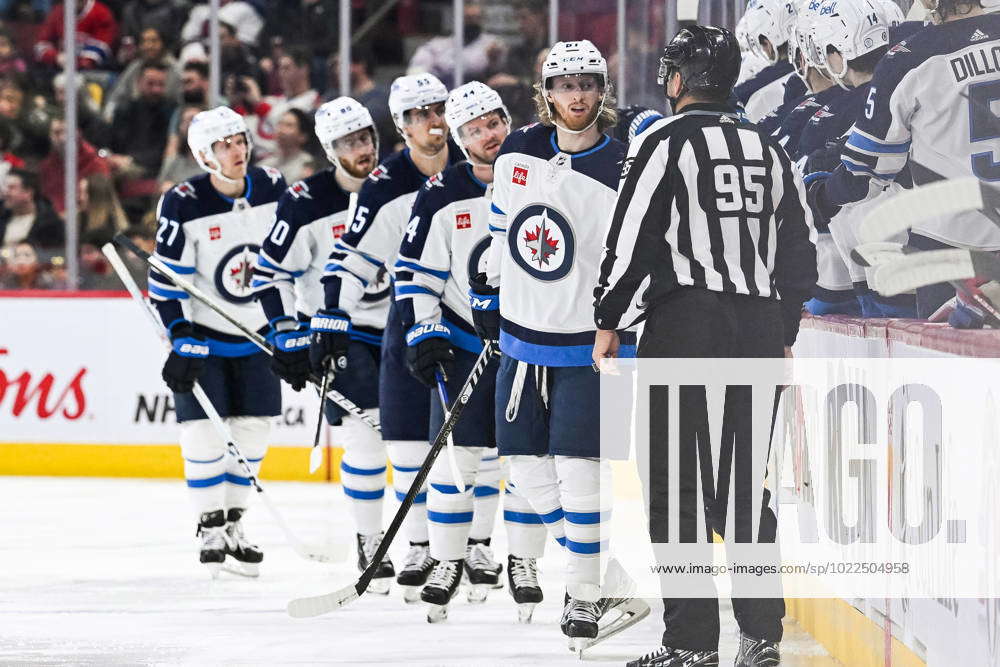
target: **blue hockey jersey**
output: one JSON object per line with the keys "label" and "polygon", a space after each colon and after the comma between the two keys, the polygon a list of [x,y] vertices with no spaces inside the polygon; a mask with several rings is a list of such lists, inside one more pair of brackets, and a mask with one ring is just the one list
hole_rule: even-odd
{"label": "blue hockey jersey", "polygon": [[843,89],[835,85],[821,92],[805,96],[789,111],[772,132],[793,160],[797,160],[803,155],[800,151],[802,134],[810,119],[821,109],[845,93]]}
{"label": "blue hockey jersey", "polygon": [[[201,174],[172,188],[161,197],[157,209],[158,230],[156,240],[155,256],[226,306],[230,313],[251,329],[262,330],[266,323],[264,314],[254,300],[252,277],[261,241],[271,227],[278,200],[287,186],[280,172],[272,168],[249,167],[243,196],[235,199],[222,195],[212,186],[209,174]],[[149,295],[167,329],[182,318],[192,321],[197,332],[206,336],[211,354],[219,356],[243,356],[257,352],[256,346],[245,339],[238,329],[200,302],[192,300],[167,277],[152,269],[149,275]]]}
{"label": "blue hockey jersey", "polygon": [[840,94],[832,94],[829,100],[811,116],[801,131],[797,152],[799,157],[804,157],[817,150],[824,148],[828,142],[836,141],[849,132],[854,123],[864,108],[870,87],[868,83],[846,90],[840,89]]}

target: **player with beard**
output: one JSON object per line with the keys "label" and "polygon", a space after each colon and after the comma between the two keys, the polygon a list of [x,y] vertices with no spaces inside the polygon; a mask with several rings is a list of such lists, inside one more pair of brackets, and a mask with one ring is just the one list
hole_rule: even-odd
{"label": "player with beard", "polygon": [[[386,268],[395,266],[397,280],[406,280],[407,267],[395,262],[402,238],[415,227],[410,212],[418,191],[429,177],[439,172],[462,155],[457,148],[449,145],[443,107],[449,91],[431,74],[397,77],[390,90],[389,105],[396,126],[408,146],[389,157],[369,174],[350,210],[345,233],[336,243],[323,276],[325,303],[312,319],[311,366],[320,374],[330,359],[337,360],[338,372],[350,371],[350,330],[359,313],[366,287],[377,281]],[[404,498],[428,452],[429,406],[427,388],[410,375],[406,365],[406,342],[398,308],[391,303],[382,341],[379,368],[379,402],[382,434],[393,469],[393,484],[398,500]],[[408,602],[415,602],[434,564],[429,552],[425,491],[419,492],[402,527],[411,546],[397,579]],[[391,571],[379,574],[379,578],[391,577]],[[346,359],[346,368],[341,367],[341,359]]]}
{"label": "player with beard", "polygon": [[[602,561],[608,546],[600,537],[609,508],[601,505],[601,490],[610,488],[610,468],[600,445],[600,380],[591,368],[590,349],[596,326],[579,300],[596,284],[604,234],[610,222],[625,145],[602,133],[617,123],[604,58],[590,41],[556,43],[543,63],[541,82],[536,87],[536,103],[541,121],[508,136],[495,162],[489,226],[492,236],[486,275],[481,274],[470,281],[474,320],[480,337],[498,340],[502,354],[498,371],[495,410],[497,440],[500,452],[509,457],[511,479],[567,553],[567,593],[561,627],[576,652],[640,619],[649,609],[641,600],[620,601],[621,566],[608,567],[602,589]],[[635,333],[622,332],[622,355],[634,353]],[[612,608],[619,612],[601,619]]]}
{"label": "player with beard", "polygon": [[[340,97],[321,106],[316,115],[316,134],[332,166],[290,186],[279,201],[274,221],[262,246],[255,269],[254,287],[270,327],[270,336],[274,346],[273,371],[298,391],[307,383],[310,371],[309,353],[310,319],[325,304],[321,279],[336,240],[346,231],[350,204],[376,163],[379,142],[371,115],[360,103],[350,97]],[[336,427],[335,438],[346,448],[341,465],[343,487],[356,525],[359,568],[364,571],[381,539],[382,508],[386,476],[386,451],[380,435],[356,417],[350,416],[329,400],[324,407],[328,422]],[[385,273],[366,287],[348,331],[347,369],[334,375],[330,386],[377,419],[380,343],[388,311],[390,288]],[[370,590],[387,595],[389,577],[394,576],[392,562],[386,557],[382,565],[383,576],[374,580]]]}

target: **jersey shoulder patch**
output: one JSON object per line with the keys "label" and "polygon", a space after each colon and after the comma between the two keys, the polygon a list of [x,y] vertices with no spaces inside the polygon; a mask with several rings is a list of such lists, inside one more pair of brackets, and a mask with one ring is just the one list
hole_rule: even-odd
{"label": "jersey shoulder patch", "polygon": [[271,167],[252,167],[248,173],[253,189],[250,198],[251,205],[255,206],[278,201],[286,189],[287,185],[284,178],[278,170]]}

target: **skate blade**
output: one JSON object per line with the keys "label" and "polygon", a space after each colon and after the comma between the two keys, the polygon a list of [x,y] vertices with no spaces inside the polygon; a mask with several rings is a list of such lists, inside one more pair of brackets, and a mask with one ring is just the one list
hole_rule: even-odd
{"label": "skate blade", "polygon": [[422,602],[421,597],[422,586],[402,586],[404,600],[406,604],[416,604]]}
{"label": "skate blade", "polygon": [[482,604],[487,601],[488,593],[494,587],[490,584],[477,584],[469,586],[466,593],[467,602],[471,604]]}
{"label": "skate blade", "polygon": [[427,613],[427,622],[432,624],[439,623],[446,621],[448,617],[448,605],[440,605],[430,604]]}
{"label": "skate blade", "polygon": [[259,564],[253,563],[244,563],[228,557],[222,565],[222,570],[229,573],[248,578],[259,578]]}
{"label": "skate blade", "polygon": [[578,659],[583,660],[583,652],[593,644],[590,644],[593,640],[589,638],[576,637],[574,638],[570,638],[569,643],[569,649],[577,655]]}
{"label": "skate blade", "polygon": [[219,578],[220,573],[222,569],[222,563],[212,562],[204,563],[210,575],[211,579],[215,580]]}
{"label": "skate blade", "polygon": [[604,625],[599,627],[597,637],[585,640],[587,645],[582,648],[587,649],[605,640],[618,634],[641,621],[650,614],[650,607],[642,599],[632,598],[610,609],[606,613],[614,611],[621,612],[618,616]]}
{"label": "skate blade", "polygon": [[518,624],[531,624],[534,610],[538,603],[520,603],[517,610],[518,616]]}
{"label": "skate blade", "polygon": [[380,578],[372,579],[367,588],[366,593],[385,596],[389,594],[391,586],[391,578],[384,577]]}

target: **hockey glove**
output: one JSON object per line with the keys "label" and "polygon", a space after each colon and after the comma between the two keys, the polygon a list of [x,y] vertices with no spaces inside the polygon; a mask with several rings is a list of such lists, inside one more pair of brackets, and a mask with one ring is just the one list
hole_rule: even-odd
{"label": "hockey glove", "polygon": [[841,207],[830,203],[826,191],[826,182],[830,175],[830,172],[817,172],[812,174],[808,174],[804,179],[807,189],[807,202],[812,212],[816,230],[821,233],[828,233],[831,219],[840,212]]}
{"label": "hockey glove", "polygon": [[273,345],[273,356],[271,360],[271,367],[275,374],[286,382],[297,392],[304,388],[309,378],[310,372],[310,331],[308,325],[300,324],[293,319],[289,318],[275,322],[269,338]]}
{"label": "hockey glove", "polygon": [[344,371],[347,366],[347,357],[350,340],[349,334],[350,318],[345,311],[338,309],[325,309],[317,312],[311,320],[311,343],[309,349],[309,357],[312,370],[322,376],[330,363],[335,371]]}
{"label": "hockey glove", "polygon": [[469,294],[474,326],[477,334],[484,342],[488,340],[497,341],[499,337],[500,327],[499,288],[487,285],[486,273],[480,273],[470,278],[470,287]]}
{"label": "hockey glove", "polygon": [[200,376],[204,369],[206,359],[209,353],[208,345],[203,337],[196,335],[190,322],[182,321],[171,327],[170,334],[172,349],[163,367],[162,376],[168,387],[175,393],[186,393],[192,391],[195,382]]}
{"label": "hockey glove", "polygon": [[429,387],[435,387],[435,374],[440,368],[447,377],[453,372],[455,356],[449,339],[450,331],[447,326],[439,323],[418,325],[411,328],[406,336],[407,347],[406,354],[406,361],[408,369],[413,376],[423,384]]}

